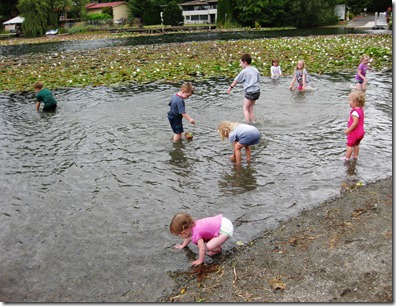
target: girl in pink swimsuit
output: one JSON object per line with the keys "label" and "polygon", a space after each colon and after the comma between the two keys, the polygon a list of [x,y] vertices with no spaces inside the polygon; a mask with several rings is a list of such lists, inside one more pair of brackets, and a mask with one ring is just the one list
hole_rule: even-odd
{"label": "girl in pink swimsuit", "polygon": [[216,216],[197,220],[194,220],[188,213],[178,213],[173,218],[170,225],[170,232],[173,234],[178,236],[184,240],[182,244],[176,244],[175,248],[180,249],[184,248],[191,242],[197,245],[199,250],[199,258],[190,264],[195,266],[203,263],[205,258],[205,254],[212,256],[220,253],[222,249],[222,245],[227,239],[233,235],[233,226],[230,220],[224,217],[220,214]]}
{"label": "girl in pink swimsuit", "polygon": [[350,115],[348,123],[348,128],[344,132],[345,135],[347,135],[347,146],[346,155],[340,159],[345,161],[349,161],[352,156],[353,160],[358,158],[359,149],[359,145],[365,134],[364,127],[364,112],[363,108],[365,104],[365,96],[363,92],[359,91],[356,91],[349,94],[349,103],[351,108]]}

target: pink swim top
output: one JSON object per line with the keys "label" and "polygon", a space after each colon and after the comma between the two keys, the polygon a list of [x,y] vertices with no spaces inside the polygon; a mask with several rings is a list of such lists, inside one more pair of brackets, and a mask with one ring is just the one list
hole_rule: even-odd
{"label": "pink swim top", "polygon": [[358,124],[354,130],[351,133],[355,135],[355,137],[360,138],[362,138],[363,137],[365,133],[364,128],[364,112],[363,108],[352,108],[350,112],[350,117],[348,123],[348,128],[350,127],[353,122],[353,112],[357,112],[358,116]]}
{"label": "pink swim top", "polygon": [[219,215],[212,217],[201,219],[195,221],[195,226],[192,227],[191,241],[195,244],[197,244],[198,240],[203,238],[204,242],[206,242],[219,235],[219,231],[222,223],[222,214],[219,214]]}

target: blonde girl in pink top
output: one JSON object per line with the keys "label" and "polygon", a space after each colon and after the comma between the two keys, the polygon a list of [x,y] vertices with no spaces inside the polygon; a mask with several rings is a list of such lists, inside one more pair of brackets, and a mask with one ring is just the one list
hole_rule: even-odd
{"label": "blonde girl in pink top", "polygon": [[363,108],[365,104],[365,96],[363,92],[359,91],[356,91],[349,94],[349,102],[351,109],[348,124],[348,128],[344,132],[345,135],[347,135],[347,148],[345,156],[340,159],[345,161],[349,161],[352,156],[353,160],[358,158],[359,149],[359,145],[365,134],[364,127],[364,112]]}
{"label": "blonde girl in pink top", "polygon": [[178,213],[173,218],[170,225],[170,232],[173,234],[178,236],[184,240],[182,244],[176,244],[175,248],[180,249],[184,248],[191,242],[197,245],[199,250],[199,258],[190,264],[195,266],[203,263],[205,258],[205,254],[212,256],[219,254],[222,250],[222,244],[233,235],[233,226],[230,220],[224,217],[220,214],[215,216],[197,220],[194,220],[188,213]]}

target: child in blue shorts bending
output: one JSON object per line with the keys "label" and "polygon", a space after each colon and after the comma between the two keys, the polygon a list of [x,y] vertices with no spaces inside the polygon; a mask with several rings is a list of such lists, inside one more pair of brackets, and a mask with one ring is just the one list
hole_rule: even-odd
{"label": "child in blue shorts bending", "polygon": [[182,119],[184,118],[190,122],[191,124],[195,124],[195,120],[189,116],[186,112],[185,107],[185,103],[184,99],[189,98],[193,93],[193,87],[189,82],[185,82],[181,87],[178,93],[174,95],[169,103],[170,109],[168,113],[168,119],[170,123],[172,129],[174,133],[173,142],[178,142],[182,139],[183,128]]}
{"label": "child in blue shorts bending", "polygon": [[253,145],[258,144],[260,140],[260,133],[258,129],[252,125],[236,123],[237,122],[222,121],[218,126],[218,131],[220,135],[222,140],[225,138],[229,138],[230,142],[232,143],[234,148],[233,153],[229,158],[237,164],[235,165],[241,165],[241,149],[245,148],[247,162],[250,163],[251,159],[251,151],[250,146]]}

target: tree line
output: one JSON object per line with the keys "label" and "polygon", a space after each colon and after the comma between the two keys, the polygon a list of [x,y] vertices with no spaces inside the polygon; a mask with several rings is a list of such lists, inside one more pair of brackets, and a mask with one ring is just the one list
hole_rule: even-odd
{"label": "tree line", "polygon": [[[339,20],[333,11],[336,4],[346,4],[350,12],[356,15],[362,12],[365,7],[369,11],[384,11],[393,4],[391,0],[270,0],[218,0],[217,25],[222,26],[247,27],[282,27],[289,26],[302,28],[336,24]],[[0,4],[0,22],[4,21],[19,15],[25,18],[23,29],[25,36],[31,37],[44,35],[47,30],[59,27],[60,16],[66,12],[68,17],[80,20],[88,18],[85,5],[93,1],[86,0],[2,0]],[[178,4],[187,2],[190,0],[127,0],[130,21],[138,17],[147,25],[163,24],[168,25],[178,25],[183,24],[182,12]],[[100,0],[99,3],[106,2],[116,2]]]}

